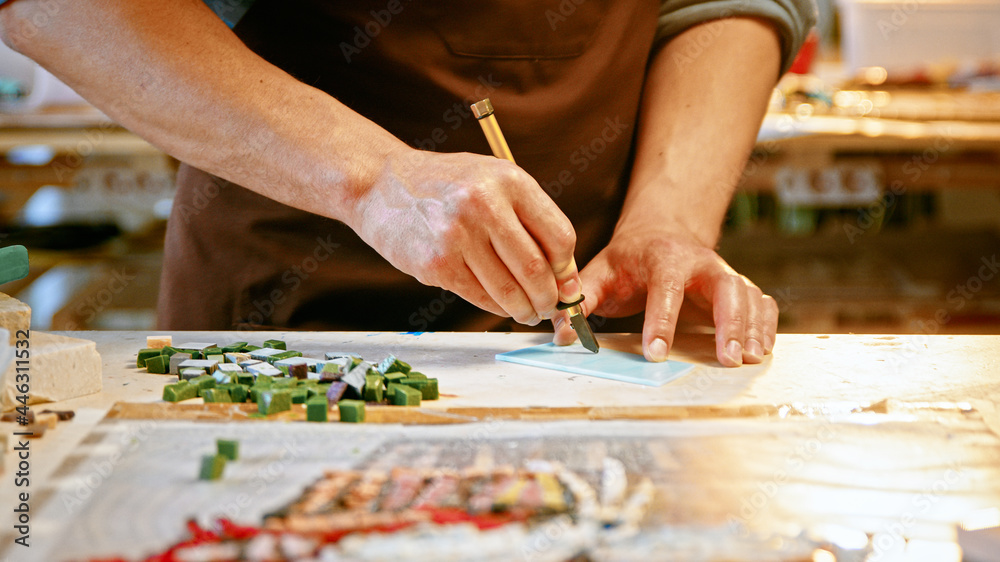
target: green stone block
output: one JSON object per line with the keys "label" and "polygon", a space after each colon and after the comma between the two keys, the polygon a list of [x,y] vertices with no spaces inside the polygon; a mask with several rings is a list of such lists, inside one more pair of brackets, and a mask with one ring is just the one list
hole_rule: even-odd
{"label": "green stone block", "polygon": [[304,387],[298,387],[290,390],[291,400],[293,404],[304,404],[308,397],[308,389]]}
{"label": "green stone block", "polygon": [[170,348],[174,350],[174,353],[180,352],[189,354],[192,359],[203,359],[204,355],[201,350],[196,349],[184,348]]}
{"label": "green stone block", "polygon": [[236,342],[221,348],[224,353],[237,353],[242,351],[248,342]]}
{"label": "green stone block", "polygon": [[257,399],[258,408],[258,412],[262,414],[269,415],[290,410],[291,408],[291,392],[287,390],[280,390],[270,389],[260,393]]}
{"label": "green stone block", "polygon": [[145,364],[147,372],[155,374],[169,374],[169,356],[165,355],[159,355],[147,358]]}
{"label": "green stone block", "polygon": [[218,439],[217,442],[217,453],[230,461],[234,461],[238,459],[239,453],[239,441]]}
{"label": "green stone block", "polygon": [[218,388],[210,388],[199,391],[199,394],[203,399],[205,403],[232,403],[233,401],[228,389]]}
{"label": "green stone block", "polygon": [[201,466],[199,477],[202,480],[218,480],[222,475],[226,462],[226,457],[220,454],[203,456]]}
{"label": "green stone block", "polygon": [[419,390],[403,385],[393,385],[396,387],[393,396],[393,404],[403,406],[419,406],[421,399],[421,393]]}
{"label": "green stone block", "polygon": [[160,349],[161,355],[170,356],[174,354],[179,352],[180,350],[171,346],[166,346]]}
{"label": "green stone block", "polygon": [[303,357],[302,352],[293,350],[289,350],[269,356],[268,356],[266,360],[273,365],[273,363],[280,360],[289,358],[294,357]]}
{"label": "green stone block", "polygon": [[190,380],[190,384],[198,386],[200,390],[204,390],[208,389],[215,388],[217,382],[215,378],[211,375],[206,374],[195,378]]}
{"label": "green stone block", "polygon": [[[202,355],[208,360],[212,355],[223,355],[224,351],[220,347],[214,346],[216,347],[211,347],[201,350]],[[221,363],[223,362],[222,358],[217,360]]]}
{"label": "green stone block", "polygon": [[385,374],[392,372],[396,372],[409,373],[412,367],[407,363],[398,359],[394,355],[389,355],[378,365],[377,369],[380,373]]}
{"label": "green stone block", "polygon": [[272,386],[278,388],[292,388],[297,387],[299,383],[298,379],[290,377],[276,377],[272,379]]}
{"label": "green stone block", "polygon": [[380,402],[383,400],[384,388],[383,378],[379,375],[367,375],[362,397],[367,402]]}
{"label": "green stone block", "polygon": [[413,371],[409,371],[406,378],[411,379],[425,380],[429,377],[419,372]]}
{"label": "green stone block", "polygon": [[245,345],[242,351],[241,352],[245,353],[249,353],[249,352],[261,349],[261,347],[260,346],[250,345]]}
{"label": "green stone block", "polygon": [[384,377],[386,386],[393,383],[401,383],[399,382],[408,377],[406,374],[401,372],[391,372],[384,375]]}
{"label": "green stone block", "polygon": [[329,404],[325,396],[319,395],[307,399],[306,404],[306,420],[313,422],[324,422],[328,421]]}
{"label": "green stone block", "polygon": [[273,386],[274,378],[269,375],[258,375],[255,380],[254,385],[260,385]]}
{"label": "green stone block", "polygon": [[214,360],[221,364],[225,362],[225,358],[223,354],[206,354],[205,358],[208,360]]}
{"label": "green stone block", "polygon": [[232,402],[237,403],[241,403],[246,402],[248,394],[248,387],[240,384],[230,383],[216,388],[223,388],[229,392]]}
{"label": "green stone block", "polygon": [[189,399],[196,398],[199,392],[199,388],[187,382],[179,382],[171,384],[165,386],[163,390],[162,400],[169,402],[178,402]]}
{"label": "green stone block", "polygon": [[162,355],[162,349],[155,349],[148,348],[138,351],[136,366],[140,368],[146,368],[146,361],[148,358],[155,357]]}
{"label": "green stone block", "polygon": [[269,385],[263,386],[257,385],[253,385],[248,388],[248,398],[250,402],[258,403],[260,395],[264,392],[273,390],[273,387]]}
{"label": "green stone block", "polygon": [[287,349],[286,344],[283,340],[272,339],[270,340],[266,340],[262,343],[264,348],[280,349],[284,350]]}
{"label": "green stone block", "polygon": [[341,400],[338,404],[338,408],[341,422],[360,423],[365,421],[365,402],[360,400]]}
{"label": "green stone block", "polygon": [[250,373],[243,372],[236,375],[236,382],[239,384],[248,386],[254,384],[254,376]]}
{"label": "green stone block", "polygon": [[420,391],[422,400],[435,400],[439,398],[438,385],[438,379],[417,379],[407,378],[400,383]]}

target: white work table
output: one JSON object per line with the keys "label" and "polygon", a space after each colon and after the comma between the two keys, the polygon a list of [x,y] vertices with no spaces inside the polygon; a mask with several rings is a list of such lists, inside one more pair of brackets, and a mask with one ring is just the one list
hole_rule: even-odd
{"label": "white work table", "polygon": [[[104,365],[102,393],[35,408],[74,409],[78,417],[32,443],[33,543],[29,558],[10,544],[9,510],[0,529],[0,559],[27,560],[122,554],[135,557],[176,540],[186,517],[205,514],[235,491],[217,486],[211,504],[179,503],[156,494],[144,499],[134,486],[161,483],[167,496],[186,496],[172,475],[190,476],[200,447],[198,432],[258,439],[262,447],[279,447],[294,434],[306,442],[330,443],[323,455],[307,453],[289,466],[273,493],[284,498],[307,485],[324,466],[353,466],[383,444],[401,439],[452,439],[487,448],[501,441],[542,443],[533,455],[568,455],[566,448],[603,452],[638,450],[630,462],[651,471],[659,493],[649,518],[653,524],[719,531],[735,520],[750,531],[792,538],[832,525],[865,533],[873,540],[896,531],[893,523],[907,517],[900,543],[919,545],[950,559],[955,524],[972,511],[1000,504],[1000,336],[778,335],[775,353],[759,365],[723,369],[715,359],[712,335],[680,335],[670,358],[696,364],[691,372],[661,387],[649,387],[495,361],[495,354],[549,341],[546,334],[445,333],[173,332],[174,343],[285,340],[288,347],[319,358],[327,351],[349,351],[375,361],[391,353],[438,380],[442,399],[421,404],[429,424],[375,423],[355,426],[284,421],[214,421],[197,413],[150,421],[132,411],[116,417],[118,431],[132,440],[111,439],[110,422],[98,423],[118,403],[147,403],[161,413],[172,406],[156,406],[169,376],[148,374],[134,365],[148,332],[72,332],[65,335],[95,341]],[[143,450],[174,438],[191,442],[191,454],[152,468],[141,468]],[[87,462],[118,452],[126,460],[81,494],[79,484],[96,471]],[[639,335],[601,335],[603,347],[639,352]],[[0,491],[4,506],[15,498],[12,470],[17,464],[8,451]],[[264,500],[239,515],[249,519],[276,506]],[[152,506],[131,518],[129,508],[138,498]],[[135,482],[143,470],[151,470],[148,483]],[[119,517],[114,526],[103,517]]]}

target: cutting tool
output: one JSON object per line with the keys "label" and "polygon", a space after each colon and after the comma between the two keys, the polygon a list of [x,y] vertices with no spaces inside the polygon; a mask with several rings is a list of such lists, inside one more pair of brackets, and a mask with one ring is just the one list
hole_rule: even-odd
{"label": "cutting tool", "polygon": [[[495,117],[494,109],[488,97],[471,105],[472,111],[483,130],[494,156],[515,163],[514,159]],[[599,345],[583,313],[581,305],[584,299],[583,294],[578,300],[568,303],[559,303],[557,309],[568,311],[571,323],[579,338],[582,345],[591,352],[596,353],[600,350]]]}

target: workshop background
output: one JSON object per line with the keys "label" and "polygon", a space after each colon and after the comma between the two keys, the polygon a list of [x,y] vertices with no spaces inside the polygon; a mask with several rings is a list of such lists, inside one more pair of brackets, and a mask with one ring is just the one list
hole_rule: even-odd
{"label": "workshop background", "polygon": [[[781,310],[780,331],[809,333],[1000,334],[1000,79],[1000,0],[926,0],[899,2],[880,0],[819,0],[820,22],[792,69],[777,86],[755,150],[745,170],[719,245],[722,257],[776,298]],[[150,330],[154,326],[165,222],[170,210],[177,162],[112,122],[32,62],[0,46],[0,245],[22,244],[30,248],[31,272],[27,278],[0,286],[0,290],[32,306],[32,328],[44,330]]]}

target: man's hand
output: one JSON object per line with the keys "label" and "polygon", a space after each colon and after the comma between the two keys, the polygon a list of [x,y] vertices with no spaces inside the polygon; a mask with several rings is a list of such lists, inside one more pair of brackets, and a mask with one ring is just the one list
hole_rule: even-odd
{"label": "man's hand", "polygon": [[[780,40],[768,23],[747,17],[709,21],[677,35],[654,55],[647,75],[639,117],[636,156],[622,212],[610,243],[582,271],[581,278],[585,291],[584,312],[608,316],[628,316],[646,309],[642,350],[649,361],[663,361],[670,351],[682,303],[692,304],[715,322],[718,360],[726,367],[758,362],[773,348],[778,314],[775,301],[730,267],[712,250],[734,189],[751,150],[780,65]],[[556,343],[570,343],[575,335],[558,318]]]}
{"label": "man's hand", "polygon": [[358,201],[350,224],[363,239],[397,268],[417,278],[422,283],[446,288],[487,311],[533,325],[556,314],[557,301],[577,298],[580,292],[579,274],[573,256],[576,238],[570,221],[530,176],[515,164],[492,157],[466,153],[442,154],[403,148],[390,155],[378,180]]}
{"label": "man's hand", "polygon": [[[748,279],[734,271],[718,254],[689,235],[661,228],[641,231],[618,231],[609,244],[580,272],[586,298],[583,304],[586,313],[610,317],[630,316],[646,309],[643,333],[643,352],[648,361],[664,361],[671,349],[682,303],[691,305],[708,314],[716,327],[717,358],[725,366],[738,366],[744,363],[759,363],[773,348],[779,310],[774,299],[766,295]],[[572,343],[576,336],[564,316],[555,319],[556,330],[555,343],[563,345]]]}

